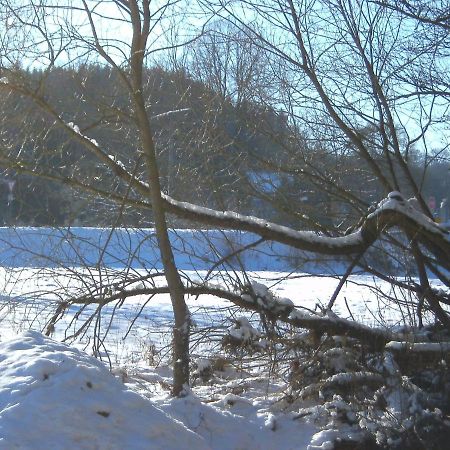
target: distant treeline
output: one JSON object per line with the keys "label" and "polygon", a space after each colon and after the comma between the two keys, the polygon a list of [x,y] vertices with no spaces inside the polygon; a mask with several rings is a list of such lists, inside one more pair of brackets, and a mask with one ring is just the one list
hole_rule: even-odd
{"label": "distant treeline", "polygon": [[[146,93],[158,150],[163,190],[175,198],[225,210],[232,210],[260,216],[299,228],[339,221],[352,213],[331,188],[327,191],[314,177],[328,179],[335,176],[369,203],[379,200],[383,193],[361,173],[362,162],[342,152],[329,151],[323,143],[310,142],[305,134],[288,122],[285,115],[263,105],[243,102],[237,104],[213,91],[191,77],[187,71],[170,71],[157,66],[146,72]],[[150,226],[152,222],[151,211],[122,208],[106,198],[101,199],[51,180],[51,175],[73,177],[106,191],[123,193],[127,191],[127,185],[113,184],[113,179],[79,143],[72,139],[49,117],[28,100],[11,94],[0,107],[1,136],[7,144],[8,155],[43,168],[43,177],[30,176],[11,165],[3,164],[0,170],[0,225],[53,225],[108,226],[115,224],[120,214],[120,225]],[[133,121],[130,103],[120,82],[110,69],[97,65],[86,65],[75,68],[56,68],[47,73],[18,71],[18,75],[27,79],[31,88],[46,92],[46,101],[60,111],[65,122],[70,123],[124,164],[130,172],[138,174],[143,163],[134,157],[140,145]],[[425,178],[421,156],[418,152],[410,163],[421,180],[425,197],[434,196],[438,203],[449,194],[448,164],[438,160],[428,166]],[[323,170],[304,176],[303,167],[308,159]],[[310,226],[302,223],[307,216]]]}

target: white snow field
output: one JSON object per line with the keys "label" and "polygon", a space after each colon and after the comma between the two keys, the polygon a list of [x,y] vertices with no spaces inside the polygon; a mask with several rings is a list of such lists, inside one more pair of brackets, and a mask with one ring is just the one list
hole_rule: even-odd
{"label": "white snow field", "polygon": [[[100,320],[95,319],[76,337],[71,338],[96,311],[97,304],[81,309],[72,305],[52,332],[52,339],[42,335],[64,291],[78,292],[85,282],[103,277],[110,284],[123,279],[124,273],[137,277],[157,271],[159,267],[153,243],[147,248],[136,246],[143,232],[116,234],[106,252],[101,250],[108,239],[108,230],[76,229],[81,241],[67,239],[67,229],[62,236],[47,229],[0,229],[0,443],[0,450],[130,450],[151,449],[276,450],[324,450],[333,448],[332,440],[339,436],[352,438],[353,429],[329,427],[314,415],[300,418],[282,400],[285,396],[286,374],[270,377],[245,374],[236,367],[228,368],[218,383],[196,383],[184,398],[173,399],[169,396],[171,371],[163,356],[169,356],[171,314],[170,296],[162,294],[151,297],[140,295],[103,307]],[[292,267],[293,255],[282,255],[282,249],[265,247],[247,257],[253,272],[248,273],[252,279],[269,287],[281,298],[288,298],[298,307],[313,310],[319,305],[326,305],[339,281],[333,274],[342,273],[342,262],[326,261],[329,275],[322,275],[324,267],[312,262],[302,268],[313,273],[307,274]],[[338,316],[381,327],[395,327],[411,322],[414,312],[404,305],[383,302],[377,294],[381,291],[392,295],[391,286],[363,274],[353,274],[344,286],[333,309]],[[200,331],[212,325],[230,327],[233,323],[224,310],[230,303],[212,296],[188,297],[195,325]],[[219,283],[227,278],[224,270],[207,273],[213,259],[205,247],[202,260],[179,251],[177,261],[186,278]],[[205,334],[202,342],[209,345],[206,351],[193,347],[193,361],[199,370],[210,362],[196,357],[214,355],[219,345],[214,336]],[[185,230],[183,249],[198,248],[200,236]],[[101,339],[101,347],[94,347],[91,337],[94,330]],[[57,268],[55,261],[66,256],[64,268]],[[102,262],[101,272],[91,266],[100,258]],[[156,347],[162,355],[162,361],[152,353]],[[250,236],[240,236],[241,242],[251,242]],[[79,255],[74,264],[69,264],[74,255]],[[315,406],[305,401],[304,408]],[[92,357],[93,352],[105,362]]]}

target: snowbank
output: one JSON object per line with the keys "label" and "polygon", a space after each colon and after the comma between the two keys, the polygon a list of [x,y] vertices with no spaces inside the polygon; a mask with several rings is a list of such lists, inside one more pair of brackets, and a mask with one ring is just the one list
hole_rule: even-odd
{"label": "snowbank", "polygon": [[169,449],[178,450],[182,448],[203,449],[209,448],[201,438],[173,419],[138,394],[129,390],[98,361],[78,350],[45,337],[37,332],[29,331],[11,340],[0,344],[0,450],[43,450],[54,449],[77,450],[116,450],[131,449],[136,450]]}

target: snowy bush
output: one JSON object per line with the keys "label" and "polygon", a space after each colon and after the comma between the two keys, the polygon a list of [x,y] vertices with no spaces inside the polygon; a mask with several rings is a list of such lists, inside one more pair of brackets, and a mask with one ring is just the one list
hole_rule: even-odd
{"label": "snowy bush", "polygon": [[240,359],[257,354],[261,355],[265,352],[267,345],[267,341],[258,329],[254,327],[246,317],[239,317],[234,320],[234,325],[229,328],[221,340],[222,348],[232,357]]}
{"label": "snowy bush", "polygon": [[[325,431],[342,430],[344,425],[348,431],[347,439],[351,441],[364,440],[367,448],[369,444],[388,449],[441,449],[445,447],[447,438],[450,434],[450,427],[444,416],[449,412],[449,370],[441,370],[437,367],[433,378],[426,367],[416,363],[416,371],[406,376],[401,370],[389,348],[383,353],[369,353],[359,341],[323,338],[313,358],[307,357],[297,363],[291,374],[291,394],[287,399],[293,409],[308,399],[320,402],[318,406],[299,409],[297,417],[321,421]],[[319,436],[311,449],[321,448]],[[428,384],[422,380],[428,379]]]}

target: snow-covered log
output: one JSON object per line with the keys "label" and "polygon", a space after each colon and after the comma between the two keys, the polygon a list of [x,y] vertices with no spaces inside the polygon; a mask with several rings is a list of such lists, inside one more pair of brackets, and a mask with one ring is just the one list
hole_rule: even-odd
{"label": "snow-covered log", "polygon": [[293,311],[285,321],[297,327],[310,329],[319,334],[325,334],[341,336],[346,336],[358,339],[363,343],[375,350],[379,350],[383,348],[385,344],[394,338],[395,334],[386,329],[376,327],[372,328],[363,324],[345,319],[339,317],[333,313],[328,313],[324,315],[320,314],[313,314],[308,312],[304,312],[297,309]]}
{"label": "snow-covered log", "polygon": [[318,395],[320,391],[327,389],[335,390],[340,388],[341,389],[355,388],[362,385],[382,385],[385,380],[383,376],[379,374],[371,372],[355,372],[351,373],[339,373],[327,378],[319,383],[312,384],[307,386],[300,391],[299,396],[301,398],[306,398],[314,395]]}
{"label": "snow-covered log", "polygon": [[[389,342],[395,340],[401,340],[400,336],[386,329],[370,327],[353,321],[341,318],[331,311],[324,313],[315,313],[295,307],[292,300],[276,296],[264,285],[253,282],[250,286],[245,286],[239,291],[234,292],[226,289],[219,285],[205,284],[189,284],[185,286],[185,293],[192,296],[205,295],[211,295],[228,300],[233,304],[247,310],[262,313],[271,320],[290,324],[295,327],[309,329],[320,335],[324,334],[346,336],[355,338],[372,348],[380,350]],[[127,298],[139,295],[168,294],[169,290],[167,286],[156,286],[150,287],[143,286],[135,288],[111,291],[107,297],[101,293],[96,297],[88,295],[75,298],[63,304],[58,312],[54,317],[58,318],[61,313],[61,308],[64,309],[71,304],[96,304],[103,305],[116,301],[124,302]]]}
{"label": "snow-covered log", "polygon": [[439,365],[448,367],[450,363],[450,342],[416,342],[390,341],[385,346],[386,350],[393,354],[393,356],[397,364],[401,367],[403,371],[417,370],[422,369],[425,367],[431,367],[435,368]]}
{"label": "snow-covered log", "polygon": [[450,243],[449,232],[434,222],[416,209],[397,192],[391,192],[387,198],[380,202],[376,210],[366,217],[359,229],[345,236],[330,237],[307,231],[298,231],[288,227],[272,223],[256,217],[243,215],[233,212],[225,212],[214,210],[189,203],[177,201],[166,195],[163,196],[166,211],[182,218],[218,227],[252,232],[267,240],[276,241],[300,249],[317,253],[326,254],[344,255],[358,253],[371,246],[385,230],[395,227],[402,229],[406,234],[412,234],[417,242],[423,245],[439,258],[439,262],[450,271]]}

